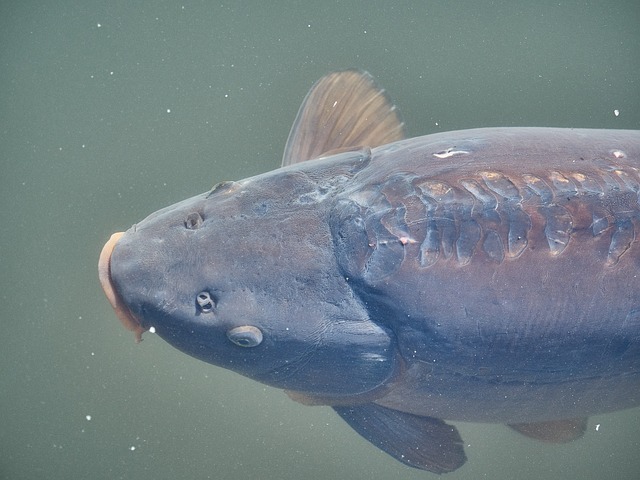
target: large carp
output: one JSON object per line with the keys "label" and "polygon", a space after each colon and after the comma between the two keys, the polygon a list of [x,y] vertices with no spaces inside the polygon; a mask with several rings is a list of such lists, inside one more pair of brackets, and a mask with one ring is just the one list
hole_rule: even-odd
{"label": "large carp", "polygon": [[99,268],[103,287],[122,322],[138,336],[150,328],[172,345],[195,357],[287,391],[302,403],[331,405],[356,431],[390,455],[411,466],[442,474],[460,467],[466,460],[459,432],[443,420],[504,423],[531,437],[559,443],[582,436],[588,415],[640,406],[640,131],[543,128],[491,128],[456,131],[406,139],[396,109],[367,73],[350,70],[327,75],[314,85],[302,105],[285,148],[282,168],[241,181],[219,183],[210,191],[154,213],[124,233],[115,234],[102,251]]}

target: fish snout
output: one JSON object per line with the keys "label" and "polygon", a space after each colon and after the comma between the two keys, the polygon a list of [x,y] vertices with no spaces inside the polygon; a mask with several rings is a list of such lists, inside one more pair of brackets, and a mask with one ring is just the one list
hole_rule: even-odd
{"label": "fish snout", "polygon": [[137,344],[142,340],[142,333],[147,330],[142,327],[141,323],[125,304],[117,290],[113,282],[111,275],[111,258],[113,250],[120,239],[124,234],[124,232],[118,232],[113,234],[104,246],[101,252],[98,265],[99,279],[103,290],[107,298],[114,310],[117,316],[125,328],[134,332]]}

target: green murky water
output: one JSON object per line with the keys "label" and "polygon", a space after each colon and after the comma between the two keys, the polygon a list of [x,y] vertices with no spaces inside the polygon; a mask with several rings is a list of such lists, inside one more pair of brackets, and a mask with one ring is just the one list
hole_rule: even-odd
{"label": "green murky water", "polygon": [[[241,178],[277,167],[292,119],[307,89],[320,76],[336,68],[359,67],[371,71],[397,102],[412,135],[479,126],[540,126],[640,128],[640,5],[637,1],[443,2],[424,1],[320,2],[304,7],[297,2],[103,2],[90,1],[0,3],[0,384],[0,479],[148,479],[169,478],[256,479],[335,479],[436,478],[397,463],[361,439],[328,408],[300,406],[284,394],[182,355],[151,334],[140,346],[120,327],[98,285],[96,268],[98,253],[110,233],[127,227],[161,207],[203,191],[219,180]],[[591,418],[588,435],[571,445],[540,445],[498,425],[459,424],[470,461],[447,479],[569,479],[636,478],[640,469],[640,409]]]}

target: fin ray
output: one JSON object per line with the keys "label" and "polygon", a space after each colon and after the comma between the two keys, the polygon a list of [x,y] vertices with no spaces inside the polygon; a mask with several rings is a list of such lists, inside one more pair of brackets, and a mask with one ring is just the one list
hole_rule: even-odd
{"label": "fin ray", "polygon": [[374,445],[406,465],[439,474],[453,471],[463,465],[466,459],[461,438],[456,428],[439,419],[419,416],[385,408],[372,403],[361,405],[340,407],[336,406],[332,407],[355,431]]}
{"label": "fin ray", "polygon": [[282,162],[282,167],[319,157],[330,151],[356,147],[367,147],[371,148],[405,138],[403,125],[396,107],[392,104],[385,91],[377,86],[369,73],[357,70],[346,70],[329,74],[317,81],[304,99],[293,125],[286,144]]}
{"label": "fin ray", "polygon": [[581,418],[529,423],[509,424],[508,426],[513,429],[524,435],[546,443],[566,443],[582,437],[586,430],[587,426],[587,418]]}

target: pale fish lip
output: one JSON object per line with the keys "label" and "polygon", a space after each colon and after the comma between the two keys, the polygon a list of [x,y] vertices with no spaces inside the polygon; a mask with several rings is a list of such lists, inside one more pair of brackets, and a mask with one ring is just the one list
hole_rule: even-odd
{"label": "pale fish lip", "polygon": [[118,232],[113,234],[104,246],[100,254],[98,266],[99,278],[101,285],[106,296],[117,316],[125,328],[135,333],[136,344],[142,340],[142,333],[146,331],[138,320],[124,303],[114,286],[111,279],[110,265],[110,261],[113,250],[119,240],[124,234],[124,232]]}

